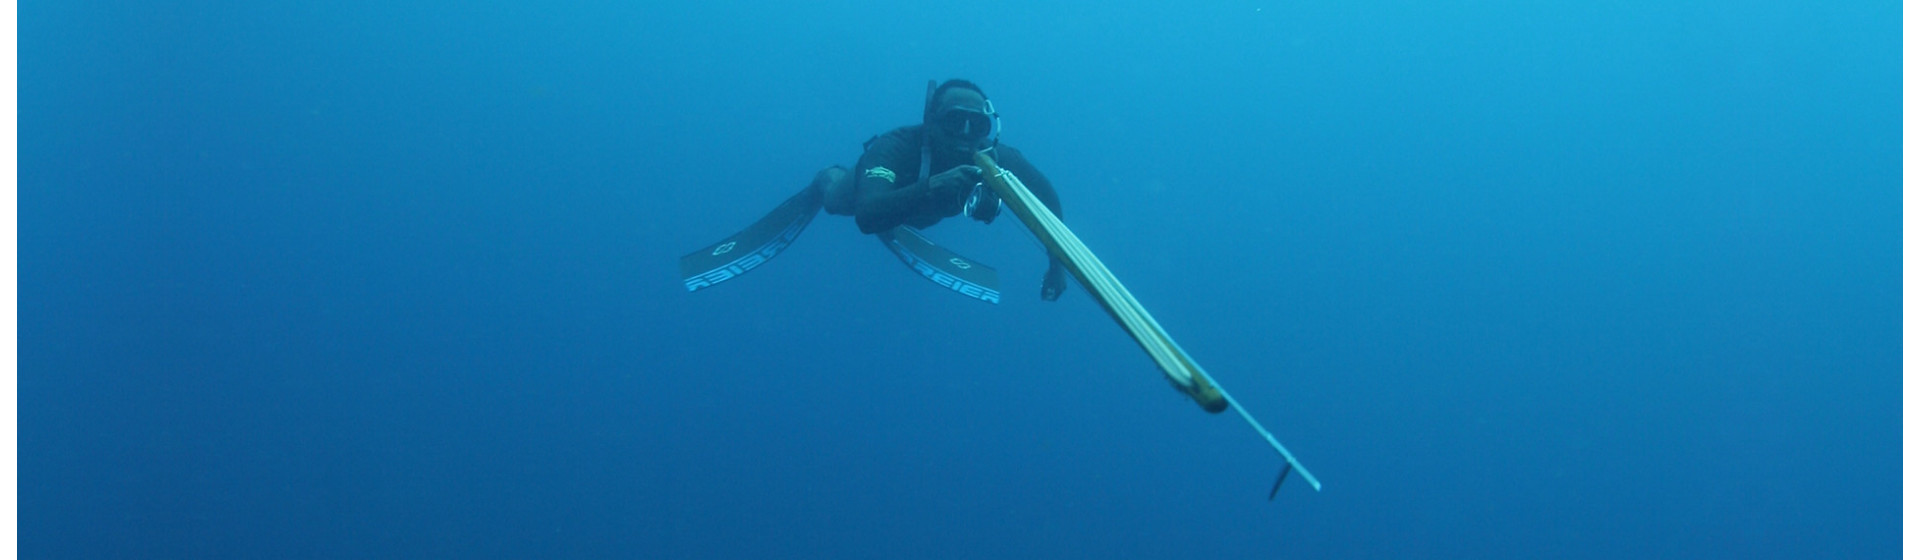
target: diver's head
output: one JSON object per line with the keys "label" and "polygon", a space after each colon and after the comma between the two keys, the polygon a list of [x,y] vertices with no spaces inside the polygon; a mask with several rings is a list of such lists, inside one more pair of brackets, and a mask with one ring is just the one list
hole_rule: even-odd
{"label": "diver's head", "polygon": [[947,81],[934,88],[928,98],[923,118],[923,122],[934,150],[968,154],[992,147],[997,141],[1000,128],[999,117],[982,90],[971,82],[956,79]]}

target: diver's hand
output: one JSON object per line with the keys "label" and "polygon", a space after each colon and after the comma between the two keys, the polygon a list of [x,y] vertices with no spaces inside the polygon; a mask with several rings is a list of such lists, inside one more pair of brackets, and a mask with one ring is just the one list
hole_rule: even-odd
{"label": "diver's hand", "polygon": [[927,180],[927,186],[929,190],[929,196],[936,201],[953,201],[958,202],[971,193],[975,186],[981,183],[983,175],[981,168],[971,165],[963,165],[935,175]]}
{"label": "diver's hand", "polygon": [[1066,285],[1066,270],[1056,260],[1049,267],[1045,275],[1041,291],[1041,298],[1045,301],[1056,301],[1062,293]]}

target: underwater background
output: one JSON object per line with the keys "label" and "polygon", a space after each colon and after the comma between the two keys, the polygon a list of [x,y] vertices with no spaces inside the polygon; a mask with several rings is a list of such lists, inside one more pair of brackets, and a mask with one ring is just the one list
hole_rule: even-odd
{"label": "underwater background", "polygon": [[[283,2],[25,2],[19,8],[19,554],[32,558],[1872,558],[1898,555],[1901,539],[1901,5],[1895,2],[1006,2]],[[1077,284],[1054,304],[1037,298],[1045,258],[1015,220],[943,222],[928,237],[1000,269],[1005,302],[983,305],[920,279],[844,217],[822,215],[784,255],[742,277],[691,295],[679,282],[677,259],[753,222],[830,164],[850,165],[868,137],[918,120],[926,79],[978,81],[1005,117],[1005,135],[1057,185],[1068,223],[1184,346],[1326,484],[1317,494],[1297,477],[1266,501],[1280,459],[1233,415],[1208,415],[1169,386],[1148,358]]]}

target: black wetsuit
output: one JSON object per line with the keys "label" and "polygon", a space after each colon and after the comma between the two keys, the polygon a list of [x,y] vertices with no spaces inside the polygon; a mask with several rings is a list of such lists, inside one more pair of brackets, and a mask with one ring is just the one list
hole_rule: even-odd
{"label": "black wetsuit", "polygon": [[[923,151],[924,136],[921,124],[898,128],[869,140],[853,171],[855,185],[855,219],[861,231],[868,234],[888,231],[900,224],[923,229],[962,212],[965,196],[940,200],[930,195],[924,184],[925,178],[919,176]],[[1018,151],[1001,143],[992,151],[997,164],[1016,175],[1033,194],[1057,216],[1062,216],[1059,199],[1049,181]],[[958,166],[974,164],[953,153],[934,150],[928,175],[937,175]]]}

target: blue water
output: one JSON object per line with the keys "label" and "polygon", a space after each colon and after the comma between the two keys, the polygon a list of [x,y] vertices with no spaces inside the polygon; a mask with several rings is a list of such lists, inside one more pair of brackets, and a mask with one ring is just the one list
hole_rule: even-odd
{"label": "blue water", "polygon": [[[23,2],[19,14],[19,551],[27,558],[1876,558],[1900,548],[1900,5],[1894,2],[1259,2],[1165,3],[907,2],[768,7],[759,2],[78,2]],[[828,164],[851,164],[865,138],[916,120],[926,79],[975,79],[1005,114],[1006,133],[1059,187],[1067,221],[1180,342],[1326,482],[1318,494],[1297,479],[1265,501],[1279,459],[1231,415],[1208,415],[1168,386],[1148,359],[1078,286],[1054,304],[1037,298],[1044,259],[1016,223],[943,222],[929,237],[1000,269],[1007,300],[996,307],[957,296],[917,277],[843,217],[823,216],[778,260],[706,292],[684,292],[676,259],[754,221]]]}

